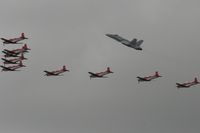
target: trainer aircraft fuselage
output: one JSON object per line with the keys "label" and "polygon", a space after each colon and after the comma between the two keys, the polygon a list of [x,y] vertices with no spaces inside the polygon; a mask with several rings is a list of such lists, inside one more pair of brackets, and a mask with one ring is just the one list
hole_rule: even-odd
{"label": "trainer aircraft fuselage", "polygon": [[60,70],[50,71],[45,70],[44,72],[46,73],[45,76],[61,76],[63,75],[59,75],[65,72],[70,70],[67,70],[65,64]]}
{"label": "trainer aircraft fuselage", "polygon": [[159,76],[161,75],[156,71],[154,75],[143,77],[138,76],[137,79],[138,77],[138,83],[141,82],[150,81],[157,78],[161,77],[163,76]]}
{"label": "trainer aircraft fuselage", "polygon": [[195,85],[200,84],[200,83],[197,79],[195,76],[194,81],[190,82],[180,83],[176,83],[177,86],[175,87],[180,88],[188,88]]}
{"label": "trainer aircraft fuselage", "polygon": [[22,44],[19,42],[25,39],[29,39],[26,37],[25,38],[24,32],[23,34],[22,32],[20,37],[8,39],[2,38],[1,39],[3,42],[3,44]]}
{"label": "trainer aircraft fuselage", "polygon": [[107,67],[107,69],[105,71],[96,73],[91,72],[87,72],[90,74],[90,79],[93,78],[107,78],[105,75],[112,73],[113,73],[110,69],[110,67]]}

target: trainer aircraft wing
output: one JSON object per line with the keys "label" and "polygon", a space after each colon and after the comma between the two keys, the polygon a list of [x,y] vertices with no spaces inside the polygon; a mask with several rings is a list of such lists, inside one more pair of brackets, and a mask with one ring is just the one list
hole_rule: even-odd
{"label": "trainer aircraft wing", "polygon": [[3,40],[5,42],[9,43],[13,43],[13,41],[3,38],[0,39]]}
{"label": "trainer aircraft wing", "polygon": [[177,87],[185,87],[183,88],[187,87],[191,87],[186,84],[184,84],[176,83]]}
{"label": "trainer aircraft wing", "polygon": [[3,56],[8,57],[20,57],[18,56],[19,54],[18,52],[17,54],[6,52],[7,51],[2,51],[5,55]]}
{"label": "trainer aircraft wing", "polygon": [[5,59],[6,58],[1,58],[4,62],[4,64],[17,64],[17,63],[19,60],[14,61]]}
{"label": "trainer aircraft wing", "polygon": [[90,74],[95,77],[101,77],[99,75],[91,72],[87,72]]}
{"label": "trainer aircraft wing", "polygon": [[9,39],[1,38],[1,40],[5,41],[2,43],[7,44],[23,44],[20,42],[18,42],[22,40],[11,39],[7,40]]}
{"label": "trainer aircraft wing", "polygon": [[2,51],[6,51],[3,53],[7,53],[16,54],[16,53],[10,50],[5,49]]}
{"label": "trainer aircraft wing", "polygon": [[53,72],[45,71],[43,71],[48,75],[59,75]]}
{"label": "trainer aircraft wing", "polygon": [[145,77],[138,77],[140,76],[137,77],[139,81],[150,81],[150,79]]}
{"label": "trainer aircraft wing", "polygon": [[1,67],[5,70],[10,71],[14,71],[14,69],[8,67],[2,66],[0,66]]}

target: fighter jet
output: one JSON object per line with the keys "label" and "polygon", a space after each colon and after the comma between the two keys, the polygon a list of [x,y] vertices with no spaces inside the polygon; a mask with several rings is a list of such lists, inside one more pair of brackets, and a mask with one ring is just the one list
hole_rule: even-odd
{"label": "fighter jet", "polygon": [[70,70],[67,70],[65,64],[62,69],[54,71],[45,71],[47,70],[43,71],[46,73],[45,76],[63,76],[59,74],[63,73]]}
{"label": "fighter jet", "polygon": [[182,83],[176,83],[177,86],[175,87],[180,88],[188,88],[192,86],[196,85],[200,83],[197,79],[195,76],[194,81],[190,82]]}
{"label": "fighter jet", "polygon": [[161,77],[157,71],[156,71],[154,75],[145,77],[139,77],[138,75],[137,79],[138,77],[138,83],[141,82],[150,81],[157,78],[162,77],[162,75]]}
{"label": "fighter jet", "polygon": [[16,65],[12,66],[10,66],[6,67],[1,65],[0,67],[2,67],[2,71],[18,71],[16,70],[22,67],[27,67],[21,63],[23,62],[21,60],[20,63]]}
{"label": "fighter jet", "polygon": [[23,60],[27,60],[28,59],[24,57],[23,52],[20,57],[15,58],[11,59],[1,58],[4,62],[3,61],[4,65],[7,64],[16,64],[21,61]]}
{"label": "fighter jet", "polygon": [[88,72],[90,75],[90,79],[93,78],[107,78],[105,75],[112,73],[115,73],[111,71],[109,67],[106,68],[108,69],[102,72],[97,73],[89,72]]}
{"label": "fighter jet", "polygon": [[122,37],[116,34],[107,34],[105,35],[113,39],[114,39],[119,42],[126,46],[133,48],[137,50],[141,50],[143,49],[139,46],[143,43],[143,40],[136,41],[138,40],[136,39],[132,39],[134,40],[130,41],[126,39],[125,39]]}
{"label": "fighter jet", "polygon": [[0,39],[3,40],[3,44],[22,44],[20,43],[19,42],[25,39],[29,39],[26,37],[25,37],[24,33],[21,33],[21,36],[17,38],[8,39],[2,38]]}

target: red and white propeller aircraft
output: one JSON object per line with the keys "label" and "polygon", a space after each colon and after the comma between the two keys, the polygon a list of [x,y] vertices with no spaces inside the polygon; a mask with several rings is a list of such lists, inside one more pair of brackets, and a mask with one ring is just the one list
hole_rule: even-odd
{"label": "red and white propeller aircraft", "polygon": [[88,72],[90,75],[90,79],[93,78],[107,78],[105,75],[112,73],[115,73],[111,71],[109,67],[106,68],[108,69],[102,72],[97,73],[89,72]]}
{"label": "red and white propeller aircraft", "polygon": [[43,71],[46,73],[45,76],[63,76],[59,74],[66,72],[67,71],[70,71],[68,70],[67,70],[65,64],[62,68],[62,69],[54,71],[45,71],[47,70]]}
{"label": "red and white propeller aircraft", "polygon": [[11,50],[4,49],[2,52],[6,54],[18,54],[27,52],[29,52],[27,51],[32,49],[28,48],[27,44],[24,44],[22,47],[22,48]]}
{"label": "red and white propeller aircraft", "polygon": [[25,39],[29,39],[26,37],[25,37],[24,33],[21,33],[21,36],[17,38],[8,39],[2,38],[0,39],[3,40],[3,44],[22,44],[18,42],[21,41]]}
{"label": "red and white propeller aircraft", "polygon": [[163,77],[159,75],[158,71],[156,71],[154,75],[145,77],[139,77],[138,75],[137,79],[138,77],[138,82],[149,81],[150,81],[157,78],[161,77]]}
{"label": "red and white propeller aircraft", "polygon": [[24,57],[23,53],[22,52],[21,56],[16,58],[10,59],[9,60],[4,58],[1,58],[4,62],[3,61],[4,65],[7,64],[16,64],[21,61],[23,60],[27,60],[28,59]]}
{"label": "red and white propeller aircraft", "polygon": [[5,58],[10,57],[20,57],[18,55],[21,53],[25,53],[29,51],[27,50],[31,50],[31,49],[27,47],[27,44],[23,44],[25,45],[21,47],[23,48],[11,50],[4,49],[2,52],[6,55],[4,55]]}
{"label": "red and white propeller aircraft", "polygon": [[12,66],[10,66],[6,67],[1,65],[0,67],[2,67],[2,71],[19,71],[17,69],[21,68],[22,67],[27,67],[21,63],[23,62],[21,60],[20,63],[16,65]]}
{"label": "red and white propeller aircraft", "polygon": [[182,83],[176,83],[177,86],[175,87],[180,88],[188,88],[192,86],[196,85],[200,83],[197,79],[195,76],[194,81],[190,82]]}

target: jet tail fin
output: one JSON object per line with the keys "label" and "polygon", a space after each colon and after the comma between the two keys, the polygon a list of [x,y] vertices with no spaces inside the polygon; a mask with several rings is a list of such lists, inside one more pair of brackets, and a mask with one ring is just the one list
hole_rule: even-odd
{"label": "jet tail fin", "polygon": [[144,41],[143,40],[139,40],[136,44],[138,46],[140,46]]}
{"label": "jet tail fin", "polygon": [[137,43],[137,39],[134,38],[131,42],[132,45],[136,45]]}

